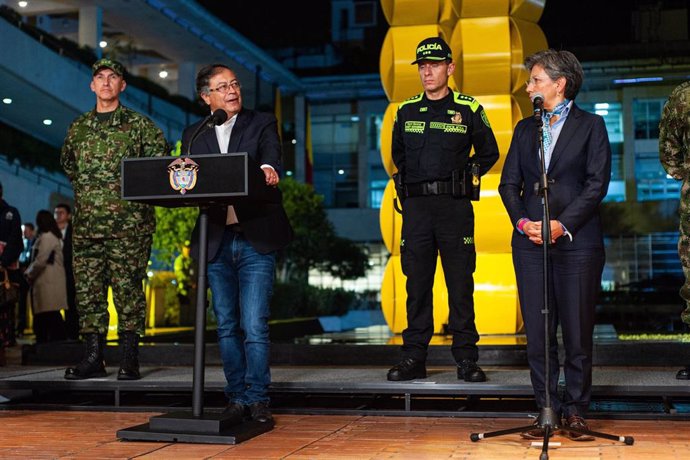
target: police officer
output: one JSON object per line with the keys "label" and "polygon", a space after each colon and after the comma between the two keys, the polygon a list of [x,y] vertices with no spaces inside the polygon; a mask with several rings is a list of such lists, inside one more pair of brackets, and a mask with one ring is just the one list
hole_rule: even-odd
{"label": "police officer", "polygon": [[[403,222],[401,244],[402,269],[407,277],[407,328],[403,331],[402,360],[388,371],[387,380],[402,381],[426,377],[427,348],[433,334],[433,307],[432,292],[437,256],[440,252],[448,293],[450,311],[448,329],[452,336],[451,351],[456,362],[458,379],[470,382],[483,382],[487,378],[478,364],[478,335],[474,320],[473,289],[473,273],[475,269],[474,216],[470,200],[458,181],[470,161],[478,165],[475,175],[485,174],[499,158],[496,141],[483,108],[474,98],[452,91],[447,83],[455,68],[450,47],[440,37],[429,37],[418,44],[415,60],[424,91],[400,104],[394,125],[392,154],[397,170],[398,195],[402,201]],[[476,153],[469,157],[472,146]]]}
{"label": "police officer", "polygon": [[[681,319],[685,323],[690,325],[690,170],[688,166],[690,162],[690,81],[678,85],[671,93],[663,111],[659,127],[659,146],[660,160],[666,172],[676,180],[682,180],[679,208],[680,223],[678,249],[680,259],[685,277],[685,281],[680,291],[680,296],[686,303],[686,308],[681,314]],[[686,360],[687,366],[677,372],[676,379],[690,380],[690,358]]]}
{"label": "police officer", "polygon": [[113,298],[118,315],[118,331],[122,352],[118,380],[132,380],[140,378],[137,347],[140,335],[144,333],[146,303],[142,285],[150,252],[155,223],[153,206],[120,200],[120,167],[122,158],[163,156],[168,149],[162,131],[148,118],[122,105],[118,99],[126,87],[123,64],[110,59],[101,59],[92,66],[93,77],[90,86],[96,97],[96,108],[76,118],[70,127],[62,149],[61,163],[73,186],[75,199],[73,222],[73,266],[76,285],[76,299],[80,322],[80,330],[86,341],[85,356],[77,365],[66,370],[65,379],[82,379],[106,376],[103,354],[109,320],[107,294],[109,285],[113,291]]}

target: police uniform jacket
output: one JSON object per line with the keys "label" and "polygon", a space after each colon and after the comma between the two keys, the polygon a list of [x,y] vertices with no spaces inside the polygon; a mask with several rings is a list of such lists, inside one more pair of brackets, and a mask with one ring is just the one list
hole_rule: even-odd
{"label": "police uniform jacket", "polygon": [[451,90],[447,96],[439,100],[429,100],[424,92],[401,103],[398,109],[393,131],[392,156],[396,166],[406,184],[449,179],[453,170],[464,169],[468,161],[471,148],[475,151],[471,161],[480,165],[480,175],[485,174],[499,158],[498,146],[483,108],[474,98]]}

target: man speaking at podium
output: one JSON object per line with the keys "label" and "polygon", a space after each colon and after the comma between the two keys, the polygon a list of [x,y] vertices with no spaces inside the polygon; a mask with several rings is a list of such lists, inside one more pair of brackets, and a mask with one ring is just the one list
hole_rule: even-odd
{"label": "man speaking at podium", "polygon": [[[268,422],[272,420],[267,392],[270,381],[269,357],[270,345],[268,322],[269,316],[269,304],[274,282],[276,252],[292,241],[292,230],[281,203],[249,203],[230,206],[213,206],[208,211],[208,278],[217,325],[219,347],[227,384],[225,390],[229,403],[225,411],[229,419],[241,420],[247,411],[253,421]],[[200,69],[196,79],[196,90],[213,113],[221,109],[227,113],[227,121],[203,132],[190,143],[194,134],[204,120],[185,128],[182,141],[183,151],[198,154],[245,152],[254,164],[261,166],[267,185],[274,186],[278,185],[281,160],[281,147],[275,116],[243,108],[240,83],[232,69],[222,64],[213,64]],[[192,253],[197,258],[199,241],[199,221],[192,236]]]}

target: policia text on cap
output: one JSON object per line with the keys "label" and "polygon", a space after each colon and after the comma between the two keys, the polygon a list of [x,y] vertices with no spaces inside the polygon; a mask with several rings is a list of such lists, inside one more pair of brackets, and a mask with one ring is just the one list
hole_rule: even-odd
{"label": "policia text on cap", "polygon": [[[391,382],[425,378],[427,349],[434,331],[432,290],[437,258],[440,254],[448,290],[449,306],[448,330],[452,335],[451,351],[456,362],[458,378],[470,382],[486,381],[486,375],[477,364],[478,354],[473,298],[473,273],[475,269],[474,220],[473,208],[469,196],[472,191],[471,180],[463,180],[467,164],[474,164],[475,187],[478,193],[478,178],[489,170],[499,157],[497,144],[483,107],[472,97],[452,91],[448,86],[448,81],[455,68],[449,46],[440,37],[429,37],[417,46],[415,61],[424,91],[400,104],[394,124],[392,154],[398,173],[395,177],[403,215],[401,250],[402,269],[407,278],[407,327],[403,332],[402,360],[389,370],[387,377]],[[472,146],[475,154],[469,157]]]}

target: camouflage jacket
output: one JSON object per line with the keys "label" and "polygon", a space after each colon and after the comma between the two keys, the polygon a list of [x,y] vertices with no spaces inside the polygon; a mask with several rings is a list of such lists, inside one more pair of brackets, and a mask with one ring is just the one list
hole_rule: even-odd
{"label": "camouflage jacket", "polygon": [[168,147],[162,132],[150,119],[120,104],[109,120],[104,122],[97,118],[95,109],[80,116],[71,124],[61,152],[61,163],[73,186],[75,199],[75,211],[73,216],[74,238],[120,238],[131,235],[152,234],[155,230],[154,208],[148,205],[121,200],[121,160],[125,158],[162,156],[167,153]]}
{"label": "camouflage jacket", "polygon": [[668,100],[664,107],[659,127],[659,151],[661,163],[668,174],[679,180],[686,180],[690,178],[690,80],[675,88],[670,95]]}

